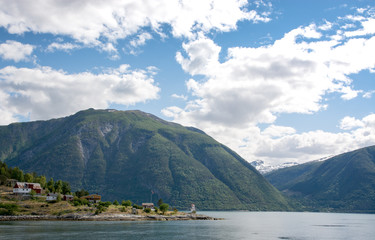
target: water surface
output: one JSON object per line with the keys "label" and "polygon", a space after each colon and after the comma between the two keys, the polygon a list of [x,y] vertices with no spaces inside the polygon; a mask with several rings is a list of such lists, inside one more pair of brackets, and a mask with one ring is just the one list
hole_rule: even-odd
{"label": "water surface", "polygon": [[310,213],[270,212],[203,212],[203,214],[215,217],[225,218],[225,220],[213,221],[168,221],[160,222],[156,221],[138,222],[98,221],[77,222],[69,221],[34,221],[0,222],[0,239],[106,239],[226,239],[331,239],[356,239],[360,240],[375,239],[375,215],[367,214]]}

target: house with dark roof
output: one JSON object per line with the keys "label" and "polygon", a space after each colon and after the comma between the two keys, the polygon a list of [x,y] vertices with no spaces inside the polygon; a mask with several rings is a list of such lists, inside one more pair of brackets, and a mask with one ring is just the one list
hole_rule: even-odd
{"label": "house with dark roof", "polygon": [[81,197],[81,199],[86,199],[90,202],[93,203],[97,203],[101,201],[101,196],[96,194],[92,194],[90,195]]}
{"label": "house with dark roof", "polygon": [[149,208],[150,209],[154,209],[154,204],[152,203],[142,203],[143,210],[144,209]]}
{"label": "house with dark roof", "polygon": [[63,195],[63,196],[62,200],[67,201],[73,201],[73,197],[74,199],[73,195]]}

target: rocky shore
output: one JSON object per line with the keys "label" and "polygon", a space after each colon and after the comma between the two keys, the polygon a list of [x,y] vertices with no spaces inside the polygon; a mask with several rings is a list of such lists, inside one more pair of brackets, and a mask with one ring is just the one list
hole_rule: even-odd
{"label": "rocky shore", "polygon": [[143,215],[121,214],[85,214],[79,214],[75,213],[73,214],[67,214],[58,216],[56,215],[20,215],[4,216],[0,216],[0,221],[33,221],[44,220],[51,221],[55,220],[60,221],[165,221],[188,220],[222,220],[220,219],[198,214],[169,215]]}

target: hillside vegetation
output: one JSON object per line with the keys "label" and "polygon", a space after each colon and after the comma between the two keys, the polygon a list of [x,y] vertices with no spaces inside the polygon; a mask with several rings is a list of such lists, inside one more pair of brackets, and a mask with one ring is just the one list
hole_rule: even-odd
{"label": "hillside vegetation", "polygon": [[301,208],[307,210],[318,210],[348,212],[375,212],[375,146],[371,146],[347,153],[336,156],[325,161],[313,162],[277,170],[266,175],[267,179],[280,190],[292,197],[302,202]]}
{"label": "hillside vegetation", "polygon": [[92,193],[100,192],[105,200],[130,199],[137,203],[155,201],[161,198],[179,209],[187,209],[193,202],[199,210],[208,209],[218,210],[229,209],[270,210],[288,210],[289,206],[283,196],[258,172],[247,162],[234,152],[199,130],[164,121],[150,114],[138,111],[95,110],[91,109],[64,118],[24,123],[18,123],[0,127],[0,159],[11,166],[16,166],[28,172],[34,171],[47,177],[67,181],[71,184],[72,190],[85,189]]}

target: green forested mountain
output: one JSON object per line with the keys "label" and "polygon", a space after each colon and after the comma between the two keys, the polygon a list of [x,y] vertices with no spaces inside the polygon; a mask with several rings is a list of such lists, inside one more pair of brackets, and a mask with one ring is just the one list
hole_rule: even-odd
{"label": "green forested mountain", "polygon": [[347,153],[336,156],[325,161],[307,163],[274,171],[266,175],[267,179],[280,190],[293,197],[301,201],[307,209],[316,210],[344,211],[353,212],[375,212],[375,146],[371,146]]}
{"label": "green forested mountain", "polygon": [[89,109],[68,117],[46,121],[18,123],[0,127],[0,159],[11,166],[17,166],[28,172],[34,171],[45,176],[70,182],[73,190],[83,188],[92,193],[99,192],[105,200],[128,199],[137,202],[149,202],[152,194],[152,201],[155,202],[160,198],[178,208],[186,208],[194,202],[198,209],[239,209],[262,210],[285,210],[289,207],[282,195],[260,174],[247,162],[234,152],[199,130],[164,121],[152,115],[138,111],[95,110]]}

